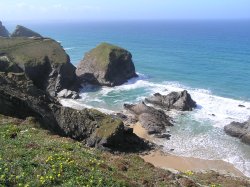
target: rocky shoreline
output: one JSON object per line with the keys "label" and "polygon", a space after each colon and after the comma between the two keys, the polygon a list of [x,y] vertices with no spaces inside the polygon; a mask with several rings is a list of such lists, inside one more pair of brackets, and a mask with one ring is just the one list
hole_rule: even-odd
{"label": "rocky shoreline", "polygon": [[[41,127],[49,130],[61,136],[68,137],[81,142],[90,147],[94,147],[106,151],[122,153],[136,153],[147,152],[157,147],[155,144],[136,135],[129,126],[133,123],[139,122],[147,131],[148,134],[153,134],[159,138],[170,138],[170,134],[165,128],[169,126],[173,126],[173,120],[168,116],[166,111],[172,110],[187,111],[193,110],[196,106],[196,102],[192,100],[191,96],[186,90],[179,92],[172,92],[167,95],[163,95],[156,93],[137,104],[124,104],[124,111],[111,115],[106,114],[94,109],[89,109],[77,110],[62,106],[59,102],[59,98],[69,98],[76,99],[80,97],[78,93],[83,83],[85,83],[103,86],[115,86],[123,84],[129,79],[137,76],[130,52],[122,48],[106,43],[101,44],[86,54],[84,58],[77,67],[73,66],[70,62],[70,58],[59,43],[52,39],[43,37],[39,34],[22,26],[17,26],[16,30],[11,34],[0,24],[0,114],[23,119],[33,117],[40,122]],[[235,123],[225,127],[225,130],[228,134],[242,138],[243,142],[249,143],[249,122],[241,125]],[[237,129],[239,125],[242,129]]]}

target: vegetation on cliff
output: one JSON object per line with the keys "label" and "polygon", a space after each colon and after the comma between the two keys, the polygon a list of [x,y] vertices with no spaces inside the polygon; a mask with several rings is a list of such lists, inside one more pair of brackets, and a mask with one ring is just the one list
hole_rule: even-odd
{"label": "vegetation on cliff", "polygon": [[246,186],[250,184],[243,179],[220,175],[216,172],[200,173],[194,173],[189,171],[184,173],[175,174],[169,171],[153,167],[152,165],[144,162],[140,157],[135,154],[124,154],[115,155],[86,147],[81,143],[68,138],[61,137],[39,127],[39,123],[32,118],[28,118],[25,120],[16,119],[0,115],[0,186],[93,186],[183,186],[198,186],[202,185],[219,187],[220,186],[234,187]]}

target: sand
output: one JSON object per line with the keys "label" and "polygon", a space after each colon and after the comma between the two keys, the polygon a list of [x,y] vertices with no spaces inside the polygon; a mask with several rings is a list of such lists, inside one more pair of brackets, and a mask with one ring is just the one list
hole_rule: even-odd
{"label": "sand", "polygon": [[[150,163],[157,167],[159,167],[165,169],[172,169],[184,172],[189,170],[194,171],[200,171],[213,170],[226,174],[228,173],[233,174],[237,176],[244,176],[244,174],[237,169],[231,164],[227,162],[220,160],[208,160],[196,158],[178,156],[167,153],[163,153],[163,152],[159,150],[155,150],[150,153],[151,154],[145,155],[141,155],[141,156],[145,161]],[[145,139],[149,141],[153,141],[154,139],[153,137],[149,135],[145,129],[138,123],[135,124],[130,127],[133,127],[133,132],[139,136],[140,137]]]}

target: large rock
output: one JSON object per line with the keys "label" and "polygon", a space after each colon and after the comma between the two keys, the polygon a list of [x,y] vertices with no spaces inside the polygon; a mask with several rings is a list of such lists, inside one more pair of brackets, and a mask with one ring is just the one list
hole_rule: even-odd
{"label": "large rock", "polygon": [[121,120],[117,119],[93,109],[76,110],[68,107],[64,107],[54,98],[49,95],[44,91],[36,87],[31,80],[28,79],[24,73],[0,73],[0,114],[24,119],[29,116],[32,116],[39,120],[43,128],[48,129],[60,135],[70,137],[74,139],[88,143],[92,142],[91,146],[95,146],[98,147],[124,151],[138,149],[147,148],[147,144],[130,131],[126,130]]}
{"label": "large rock", "polygon": [[1,20],[0,23],[0,37],[9,37],[9,33],[7,29],[3,26]]}
{"label": "large rock", "polygon": [[19,25],[17,25],[14,31],[11,35],[11,37],[42,37],[41,35],[23,26]]}
{"label": "large rock", "polygon": [[240,138],[242,142],[243,142],[250,145],[250,118],[249,120],[243,123],[235,122],[230,123],[230,124],[225,126],[224,129],[225,132],[229,135],[235,137]]}
{"label": "large rock", "polygon": [[184,91],[178,92],[171,92],[170,94],[166,95],[162,95],[158,93],[157,93],[150,97],[145,99],[145,101],[151,104],[153,104],[163,108],[167,110],[172,109],[174,109],[182,111],[190,111],[194,108],[196,107],[196,102],[192,100],[192,99],[189,93],[185,90]]}
{"label": "large rock", "polygon": [[170,118],[166,115],[164,111],[156,109],[152,107],[148,106],[143,102],[140,103],[135,105],[131,104],[124,104],[124,108],[129,112],[135,115],[135,118],[137,118],[141,125],[147,130],[149,134],[158,134],[165,133],[167,125],[168,126],[172,126],[172,123],[170,122]]}
{"label": "large rock", "polygon": [[20,37],[16,38],[0,38],[0,71],[5,72],[13,72],[17,73],[24,72],[31,81],[39,88],[48,92],[51,96],[55,96],[60,90],[66,89],[78,91],[79,86],[75,72],[75,68],[70,62],[69,56],[65,52],[61,45],[55,41],[51,39],[39,38],[23,38]]}
{"label": "large rock", "polygon": [[133,63],[131,53],[126,50],[116,46],[106,43],[102,43],[96,47],[86,54],[84,58],[77,67],[76,73],[79,78],[83,81],[90,82],[88,83],[107,86],[113,86],[120,85],[124,83],[129,79],[137,76],[135,72],[135,67]]}

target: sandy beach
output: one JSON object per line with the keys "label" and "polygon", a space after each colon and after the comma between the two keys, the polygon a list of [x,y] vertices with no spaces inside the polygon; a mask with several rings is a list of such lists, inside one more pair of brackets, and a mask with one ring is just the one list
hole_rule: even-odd
{"label": "sandy beach", "polygon": [[[157,167],[159,167],[165,169],[172,169],[184,172],[189,170],[194,171],[214,170],[224,174],[230,173],[235,175],[238,176],[244,176],[244,174],[237,169],[231,164],[227,162],[220,160],[208,160],[196,158],[178,156],[167,153],[165,153],[159,150],[155,150],[150,153],[150,154],[141,156],[145,161],[150,163]],[[153,141],[154,139],[153,137],[149,135],[145,129],[138,123],[137,123],[132,126],[133,128],[134,133],[138,135],[140,137],[145,139],[149,141]]]}

